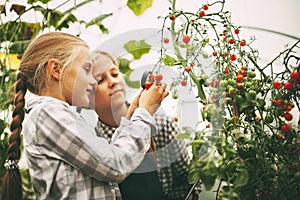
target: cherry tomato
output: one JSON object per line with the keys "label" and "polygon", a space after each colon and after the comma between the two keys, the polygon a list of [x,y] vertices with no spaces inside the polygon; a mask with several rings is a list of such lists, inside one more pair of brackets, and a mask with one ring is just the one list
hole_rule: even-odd
{"label": "cherry tomato", "polygon": [[291,129],[289,124],[286,123],[281,126],[281,131],[285,133],[286,133],[290,132],[290,128]]}
{"label": "cherry tomato", "polygon": [[151,82],[147,81],[145,84],[145,89],[148,90],[153,84],[153,82]]}
{"label": "cherry tomato", "polygon": [[155,79],[158,83],[159,82],[163,79],[163,75],[160,73],[159,73],[155,75]]}

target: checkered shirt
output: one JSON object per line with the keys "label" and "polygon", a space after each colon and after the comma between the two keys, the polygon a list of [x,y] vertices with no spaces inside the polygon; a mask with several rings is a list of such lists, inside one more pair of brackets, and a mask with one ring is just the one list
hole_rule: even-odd
{"label": "checkered shirt", "polygon": [[37,199],[51,199],[55,200],[62,199],[95,200],[111,200],[116,199],[116,193],[114,185],[109,182],[113,182],[117,183],[123,181],[142,161],[146,152],[150,146],[150,127],[140,120],[151,122],[152,118],[150,114],[143,109],[139,108],[134,112],[133,116],[136,121],[132,122],[125,119],[121,119],[121,124],[114,135],[111,144],[106,139],[96,136],[95,130],[86,123],[79,113],[74,110],[66,103],[50,97],[38,97],[31,100],[28,105],[29,113],[25,118],[23,131],[24,137],[24,152],[30,173],[35,194]]}
{"label": "checkered shirt", "polygon": [[[184,200],[187,194],[192,186],[188,182],[188,167],[190,159],[186,150],[186,144],[180,140],[175,138],[175,136],[179,131],[178,127],[174,120],[167,116],[163,114],[155,114],[154,117],[155,124],[157,128],[157,132],[154,138],[156,142],[157,153],[155,157],[156,161],[158,177],[163,189],[164,194],[168,200]],[[103,123],[99,118],[96,129],[104,134],[101,136],[105,136],[109,141],[116,128]],[[193,190],[194,197],[199,195],[199,187],[194,192]]]}

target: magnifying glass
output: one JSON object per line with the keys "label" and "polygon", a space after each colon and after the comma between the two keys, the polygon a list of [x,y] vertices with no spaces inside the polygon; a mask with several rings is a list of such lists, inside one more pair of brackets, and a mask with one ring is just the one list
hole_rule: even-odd
{"label": "magnifying glass", "polygon": [[148,78],[148,76],[150,73],[150,71],[146,70],[145,70],[142,76],[141,81],[141,86],[144,90],[145,88],[145,84]]}

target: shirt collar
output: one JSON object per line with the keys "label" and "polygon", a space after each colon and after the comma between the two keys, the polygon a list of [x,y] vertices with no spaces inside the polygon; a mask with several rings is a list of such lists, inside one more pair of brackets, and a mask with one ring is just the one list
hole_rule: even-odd
{"label": "shirt collar", "polygon": [[27,103],[27,107],[29,111],[30,110],[35,106],[41,103],[45,103],[50,102],[48,103],[55,101],[60,103],[66,106],[66,107],[70,107],[70,105],[66,102],[60,100],[49,96],[36,96],[32,97],[28,99],[26,99]]}

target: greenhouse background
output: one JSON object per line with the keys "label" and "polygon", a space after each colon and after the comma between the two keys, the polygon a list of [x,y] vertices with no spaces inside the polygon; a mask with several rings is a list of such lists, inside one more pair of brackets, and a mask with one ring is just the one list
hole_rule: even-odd
{"label": "greenhouse background", "polygon": [[[133,60],[130,64],[134,70],[130,77],[130,81],[138,81],[144,70],[148,70],[153,68],[159,59],[158,52],[161,47],[161,39],[158,35],[163,23],[163,17],[170,15],[172,0],[145,0],[149,7],[146,8],[137,15],[128,5],[129,0],[71,0],[67,1],[54,0],[47,2],[47,8],[56,9],[63,13],[69,10],[78,19],[74,22],[70,22],[66,27],[61,28],[62,31],[77,35],[86,41],[92,50],[99,49],[109,52],[116,58],[121,56],[130,59],[132,55],[124,49],[124,44],[130,40],[143,40],[152,46],[149,53],[143,55],[141,59]],[[258,49],[259,55],[257,62],[260,66],[264,66],[271,62],[282,52],[293,45],[300,40],[300,28],[299,24],[300,14],[299,10],[300,6],[300,0],[294,0],[280,1],[266,0],[262,1],[256,0],[238,0],[240,1],[226,0],[224,4],[224,10],[228,10],[231,14],[231,22],[236,26],[240,27],[241,31],[239,35],[247,40],[255,38],[252,47]],[[179,98],[174,99],[170,94],[161,106],[161,111],[179,119],[178,123],[182,131],[187,127],[191,129],[203,129],[207,125],[204,121],[202,114],[203,108],[203,104],[198,102],[196,89],[188,85],[188,87],[178,89]],[[203,1],[195,0],[176,0],[176,10],[196,12],[201,5],[216,2],[212,0]],[[9,21],[17,18],[18,14],[9,9],[15,4],[27,6],[26,1],[8,1],[0,0],[0,5],[6,5],[6,14],[2,13],[0,24],[4,24]],[[34,23],[42,21],[44,16],[39,13],[33,11],[27,12],[21,17],[23,21]],[[165,74],[164,79],[170,86],[173,80],[172,77],[176,75],[177,71],[172,68],[163,66],[160,71]],[[95,125],[96,121],[96,115],[92,112],[83,113],[90,125]],[[134,87],[128,87],[128,100],[130,101],[137,93],[141,89]],[[5,51],[7,51],[8,43],[1,41],[0,58],[1,60],[5,58]],[[299,110],[293,108],[292,112],[294,117],[291,123],[298,125],[299,129]],[[201,195],[200,199],[216,199],[213,192],[209,192],[204,190]],[[274,69],[278,71],[285,70],[280,58],[274,61]],[[19,61],[13,56],[8,64],[12,69],[16,69]],[[9,121],[11,113],[6,110],[0,114],[0,119]],[[55,31],[54,27],[44,28],[42,32]],[[206,60],[201,60],[204,65],[209,65],[212,59]],[[208,68],[206,72],[208,76],[211,76],[212,69]],[[90,21],[100,16],[104,17],[98,21]],[[26,168],[26,164],[22,161],[20,165]],[[2,134],[0,140],[3,140],[6,135]],[[300,55],[300,50],[296,49],[296,54]],[[1,107],[5,107],[3,99]],[[217,190],[216,184],[212,191]],[[80,21],[89,22],[91,23],[80,23]],[[137,0],[132,2],[138,3],[141,1]],[[1,155],[5,155],[4,150]],[[213,52],[206,52],[210,54]]]}

